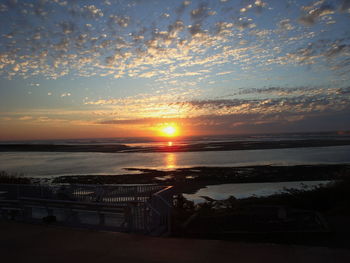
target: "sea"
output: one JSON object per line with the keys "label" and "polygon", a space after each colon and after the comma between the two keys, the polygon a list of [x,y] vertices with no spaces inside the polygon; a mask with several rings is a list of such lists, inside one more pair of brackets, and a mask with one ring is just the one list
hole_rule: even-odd
{"label": "sea", "polygon": [[[0,152],[0,171],[15,173],[34,178],[52,178],[60,176],[89,175],[115,175],[133,173],[137,173],[137,170],[129,170],[125,168],[131,168],[167,170],[204,166],[217,167],[234,167],[260,165],[273,165],[284,166],[293,165],[342,164],[350,164],[350,145],[345,146],[316,147],[271,149],[216,151],[178,152],[134,152],[112,153],[80,152]],[[234,135],[224,136],[206,136],[190,137],[173,140],[158,140],[150,138],[123,138],[59,140],[0,142],[0,144],[14,144],[18,143],[35,144],[102,145],[121,144],[129,146],[146,147],[186,145],[199,143],[220,142],[249,141],[317,140],[345,140],[350,139],[350,133],[329,132],[331,133],[304,133],[274,134],[239,136]],[[249,190],[242,193],[242,197],[247,193],[256,194]],[[262,187],[256,186],[257,191]]]}

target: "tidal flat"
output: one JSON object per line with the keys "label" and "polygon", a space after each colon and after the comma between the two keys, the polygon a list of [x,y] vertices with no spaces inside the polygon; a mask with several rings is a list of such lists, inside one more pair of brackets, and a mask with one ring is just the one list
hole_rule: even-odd
{"label": "tidal flat", "polygon": [[137,168],[127,168],[138,173],[132,174],[106,175],[89,175],[61,176],[53,179],[52,183],[96,184],[148,184],[153,183],[167,185],[173,185],[178,193],[192,194],[196,192],[200,189],[208,185],[212,185],[242,183],[282,182],[303,181],[341,180],[345,176],[350,175],[350,165],[342,164],[337,165],[307,165],[285,166],[257,166],[235,167],[200,167],[182,168],[170,170],[143,169]]}

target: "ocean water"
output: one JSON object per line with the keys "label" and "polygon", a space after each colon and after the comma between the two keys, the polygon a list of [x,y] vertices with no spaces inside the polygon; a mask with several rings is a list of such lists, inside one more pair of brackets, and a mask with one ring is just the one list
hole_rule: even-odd
{"label": "ocean water", "polygon": [[[51,178],[66,175],[70,176],[77,175],[112,175],[137,173],[139,171],[129,171],[124,168],[143,168],[169,170],[180,168],[185,168],[202,166],[221,167],[233,167],[259,165],[281,165],[286,166],[291,165],[316,164],[350,164],[350,145],[346,146],[318,147],[275,149],[220,151],[176,152],[153,152],[145,153],[135,152],[113,153],[79,152],[0,152],[0,171],[5,171],[19,173],[29,177],[42,178]],[[272,141],[309,139],[314,140],[327,140],[350,139],[350,134],[326,133],[313,133],[311,134],[291,134],[269,135],[191,137],[171,142],[164,140],[154,140],[149,138],[97,139],[64,140],[46,141],[16,142],[0,142],[1,143],[52,144],[79,145],[97,145],[106,144],[110,145],[121,144],[136,147],[153,147],[175,145],[187,145],[199,143],[243,141]],[[290,182],[210,185],[199,190],[194,194],[184,196],[197,203],[203,201],[202,196],[208,196],[217,200],[225,199],[232,195],[239,199],[253,195],[264,196],[283,191],[285,187],[290,188],[302,188],[306,185],[311,187],[325,182]]]}
{"label": "ocean water", "polygon": [[334,147],[321,147],[299,148],[255,150],[219,151],[194,152],[154,153],[93,153],[89,152],[77,153],[51,152],[0,152],[0,170],[11,172],[23,173],[23,175],[33,177],[51,177],[65,175],[113,175],[129,173],[134,173],[123,168],[175,169],[179,168],[201,166],[225,166],[227,167],[257,165],[289,165],[312,164],[350,164],[350,146],[336,146]]}
{"label": "ocean water", "polygon": [[[298,133],[276,134],[239,135],[223,135],[201,136],[196,136],[182,137],[175,140],[176,144],[187,145],[185,144],[199,143],[222,142],[247,141],[270,141],[293,140],[350,140],[350,132],[323,132],[321,133]],[[137,138],[102,138],[80,139],[43,140],[21,141],[0,141],[0,144],[54,144],[75,145],[79,145],[122,144],[132,146],[158,146],[167,145],[169,138],[160,138],[141,137]]]}

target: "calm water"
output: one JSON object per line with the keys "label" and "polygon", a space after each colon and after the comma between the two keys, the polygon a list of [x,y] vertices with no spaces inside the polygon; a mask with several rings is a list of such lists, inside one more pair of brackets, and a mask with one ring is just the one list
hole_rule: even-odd
{"label": "calm water", "polygon": [[74,153],[34,152],[4,152],[0,153],[0,170],[23,173],[28,176],[48,177],[64,175],[114,174],[131,173],[122,169],[125,168],[140,168],[171,169],[183,167],[204,166],[236,166],[259,165],[287,165],[310,164],[327,164],[350,163],[350,146],[338,146],[334,147],[297,148],[289,149],[248,150],[232,151],[192,152],[160,153]]}
{"label": "calm water", "polygon": [[226,199],[232,195],[238,199],[243,198],[249,197],[253,195],[260,196],[268,196],[277,193],[285,192],[285,188],[302,189],[311,189],[319,185],[326,185],[332,181],[304,181],[302,182],[291,182],[257,183],[249,183],[233,184],[211,185],[201,189],[194,194],[184,194],[184,197],[188,199],[197,203],[203,202],[205,200],[200,196],[207,196],[216,200],[222,200]]}

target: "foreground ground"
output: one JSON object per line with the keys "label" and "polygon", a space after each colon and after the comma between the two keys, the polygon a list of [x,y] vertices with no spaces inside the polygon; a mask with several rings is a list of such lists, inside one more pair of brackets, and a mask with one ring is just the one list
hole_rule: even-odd
{"label": "foreground ground", "polygon": [[271,263],[278,262],[291,262],[295,263],[302,262],[350,262],[350,250],[324,248],[326,247],[311,247],[265,244],[251,244],[212,240],[160,238],[118,233],[84,230],[7,222],[0,221],[0,253],[2,262],[85,262],[165,262],[169,263],[176,262],[221,262],[267,262]]}

